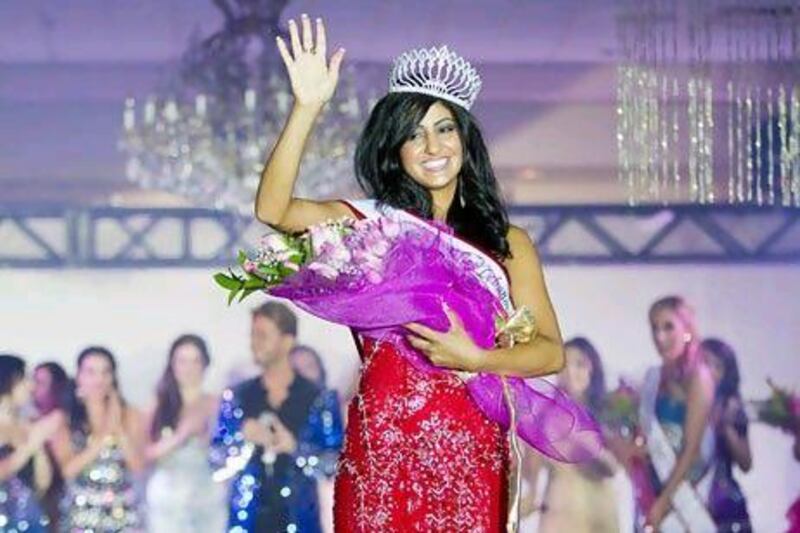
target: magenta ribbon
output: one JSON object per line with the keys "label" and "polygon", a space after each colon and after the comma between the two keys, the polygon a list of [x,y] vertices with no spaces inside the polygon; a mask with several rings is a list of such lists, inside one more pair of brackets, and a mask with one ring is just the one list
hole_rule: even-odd
{"label": "magenta ribbon", "polygon": [[[430,373],[450,371],[432,365],[427,358],[408,343],[405,336],[408,332],[404,325],[414,321],[439,331],[447,331],[450,322],[443,308],[444,303],[460,317],[466,331],[477,345],[485,349],[493,348],[496,332],[495,317],[506,315],[498,298],[478,280],[468,253],[455,247],[442,231],[430,232],[406,223],[383,260],[384,267],[381,283],[372,283],[363,276],[348,274],[331,280],[306,267],[268,291],[272,295],[288,299],[315,316],[350,327],[363,336],[394,344],[402,355],[418,368]],[[528,379],[505,377],[516,414],[516,431],[523,440],[549,458],[570,463],[586,461],[594,457],[603,446],[600,428],[587,411],[554,385],[541,378]],[[478,407],[487,417],[509,430],[511,416],[503,392],[502,380],[497,374],[481,373],[465,381],[467,389]]]}

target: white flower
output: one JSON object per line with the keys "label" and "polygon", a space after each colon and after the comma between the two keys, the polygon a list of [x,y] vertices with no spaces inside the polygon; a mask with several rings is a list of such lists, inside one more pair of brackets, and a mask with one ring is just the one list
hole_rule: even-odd
{"label": "white flower", "polygon": [[309,265],[308,268],[316,272],[326,278],[332,280],[334,280],[338,277],[339,273],[337,269],[327,264],[318,262],[314,262]]}
{"label": "white flower", "polygon": [[263,237],[261,240],[261,247],[270,250],[275,253],[278,254],[289,251],[289,247],[284,235],[279,233],[273,233]]}

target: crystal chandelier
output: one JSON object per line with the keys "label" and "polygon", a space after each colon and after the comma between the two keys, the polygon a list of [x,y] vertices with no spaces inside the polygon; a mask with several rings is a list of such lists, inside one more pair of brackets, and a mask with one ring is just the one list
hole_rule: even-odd
{"label": "crystal chandelier", "polygon": [[[243,216],[250,216],[267,150],[275,143],[290,110],[293,98],[285,68],[275,49],[275,35],[286,35],[277,27],[287,0],[215,0],[214,4],[222,10],[225,21],[223,29],[206,39],[194,39],[182,57],[175,81],[157,95],[148,96],[142,103],[128,97],[125,103],[120,148],[126,155],[126,175],[143,188],[164,190],[185,197],[197,205],[233,211]],[[324,108],[307,146],[295,191],[298,196],[312,198],[351,197],[357,189],[352,170],[353,151],[368,108],[356,91],[351,70],[344,70],[335,96]]]}
{"label": "crystal chandelier", "polygon": [[630,204],[649,201],[773,205],[800,207],[800,0],[619,0],[617,26],[622,55],[617,81],[617,141],[620,179],[627,187]]}

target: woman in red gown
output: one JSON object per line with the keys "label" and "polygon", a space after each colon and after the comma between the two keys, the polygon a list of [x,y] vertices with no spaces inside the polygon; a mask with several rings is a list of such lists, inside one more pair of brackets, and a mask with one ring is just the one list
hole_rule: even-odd
{"label": "woman in red gown", "polygon": [[[300,232],[323,221],[345,217],[371,217],[388,210],[421,224],[449,228],[448,238],[469,256],[473,275],[496,296],[507,314],[524,306],[535,311],[537,334],[531,341],[492,350],[477,346],[454,313],[446,309],[450,324],[448,331],[436,331],[419,324],[407,324],[408,336],[374,340],[356,336],[362,362],[358,395],[350,404],[345,446],[335,484],[335,530],[345,532],[505,532],[509,523],[509,449],[506,432],[476,407],[459,372],[531,377],[557,372],[563,364],[563,344],[535,248],[525,231],[509,224],[478,124],[468,110],[480,90],[480,76],[468,63],[445,47],[410,51],[396,60],[391,74],[389,92],[374,107],[356,150],[356,175],[368,201],[311,201],[291,196],[305,143],[320,112],[333,95],[345,50],[340,48],[328,59],[324,24],[302,15],[301,24],[289,20],[290,43],[278,38],[278,48],[286,66],[295,98],[287,123],[264,168],[255,205],[256,218],[282,232]],[[436,366],[453,372],[425,373],[399,354],[406,343]],[[486,321],[495,319],[487,308]],[[381,313],[379,307],[363,313]]]}

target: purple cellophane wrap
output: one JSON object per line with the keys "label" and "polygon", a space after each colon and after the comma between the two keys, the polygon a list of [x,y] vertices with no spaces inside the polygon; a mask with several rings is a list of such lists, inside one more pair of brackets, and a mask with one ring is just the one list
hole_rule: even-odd
{"label": "purple cellophane wrap", "polygon": [[[351,327],[361,335],[392,344],[419,369],[428,372],[449,371],[432,365],[425,356],[410,345],[404,336],[409,332],[403,326],[414,321],[439,331],[445,331],[451,326],[443,308],[444,303],[459,316],[466,330],[478,346],[488,349],[494,346],[496,316],[506,316],[499,299],[477,279],[469,254],[455,247],[445,227],[425,229],[410,223],[401,223],[401,230],[383,259],[382,280],[378,283],[369,282],[363,275],[346,274],[332,280],[305,266],[268,292],[272,295],[288,299],[312,314],[326,320]],[[547,380],[506,377],[515,409],[517,434],[526,442],[548,457],[563,462],[578,462],[591,459],[603,445],[598,425],[583,408]],[[509,429],[510,415],[504,398],[502,379],[494,374],[482,373],[466,380],[468,391],[482,412],[505,429]]]}

